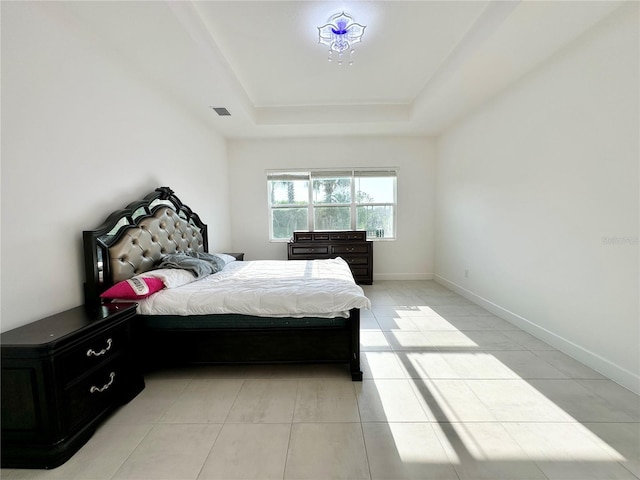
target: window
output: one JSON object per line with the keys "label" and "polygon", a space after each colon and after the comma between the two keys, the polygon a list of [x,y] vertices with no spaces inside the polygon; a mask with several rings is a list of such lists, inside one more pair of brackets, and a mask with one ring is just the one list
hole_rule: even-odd
{"label": "window", "polygon": [[366,230],[370,239],[395,239],[396,198],[397,194],[396,169],[376,170],[351,170],[273,171],[267,173],[270,220],[270,239],[274,241],[289,241],[294,231],[353,230]]}
{"label": "window", "polygon": [[309,201],[309,174],[285,173],[268,174],[269,195],[271,234],[270,238],[274,240],[281,239],[288,239],[292,236],[292,232],[298,230],[307,230],[309,223],[308,219]]}

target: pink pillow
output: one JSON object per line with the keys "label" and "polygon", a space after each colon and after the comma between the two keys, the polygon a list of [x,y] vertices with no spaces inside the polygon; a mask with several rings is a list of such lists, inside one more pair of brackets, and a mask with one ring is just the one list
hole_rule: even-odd
{"label": "pink pillow", "polygon": [[164,288],[164,284],[162,280],[158,278],[144,277],[133,277],[130,279],[117,283],[100,295],[99,297],[113,299],[140,299],[145,298],[158,291]]}

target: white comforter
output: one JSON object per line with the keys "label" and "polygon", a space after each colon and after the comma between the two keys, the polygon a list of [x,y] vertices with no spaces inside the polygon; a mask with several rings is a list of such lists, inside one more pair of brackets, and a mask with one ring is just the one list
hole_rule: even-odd
{"label": "white comforter", "polygon": [[230,262],[222,271],[178,288],[165,289],[139,302],[138,313],[145,315],[197,315],[230,313],[259,316],[282,317],[348,317],[348,311],[353,308],[370,308],[371,304],[360,286],[355,283],[349,268],[344,260],[338,258],[329,260],[291,261],[254,261]]}

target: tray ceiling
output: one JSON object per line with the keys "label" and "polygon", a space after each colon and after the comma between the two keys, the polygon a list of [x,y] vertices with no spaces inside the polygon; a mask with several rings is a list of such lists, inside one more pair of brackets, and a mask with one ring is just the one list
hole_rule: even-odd
{"label": "tray ceiling", "polygon": [[[494,95],[508,87],[605,18],[624,2],[592,1],[361,1],[342,3],[327,1],[235,1],[127,2],[57,2],[47,8],[64,10],[64,15],[78,21],[77,26],[155,88],[162,89],[228,137],[310,136],[325,135],[435,135]],[[367,27],[361,43],[355,45],[354,66],[327,63],[327,47],[318,44],[317,27],[325,24],[330,16],[343,10]],[[209,107],[226,107],[232,115],[220,117]]]}

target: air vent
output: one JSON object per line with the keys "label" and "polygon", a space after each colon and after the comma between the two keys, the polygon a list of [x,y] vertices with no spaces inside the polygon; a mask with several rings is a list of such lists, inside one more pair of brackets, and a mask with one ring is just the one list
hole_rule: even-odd
{"label": "air vent", "polygon": [[222,107],[210,107],[220,116],[229,116],[231,115],[229,111],[226,108]]}

